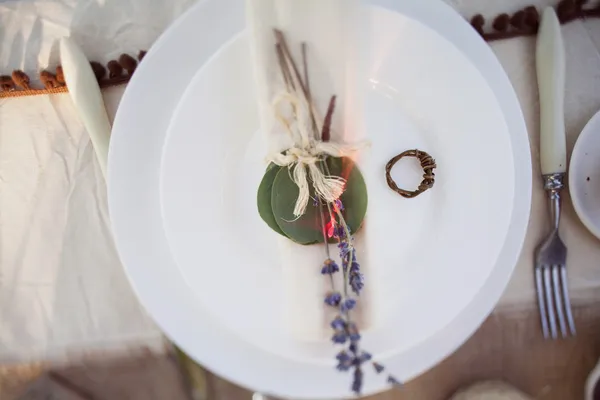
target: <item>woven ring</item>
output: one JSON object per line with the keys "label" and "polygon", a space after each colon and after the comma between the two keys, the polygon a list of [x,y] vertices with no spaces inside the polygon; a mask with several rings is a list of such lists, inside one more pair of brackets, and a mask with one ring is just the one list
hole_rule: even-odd
{"label": "woven ring", "polygon": [[[433,187],[435,180],[435,175],[433,171],[437,166],[434,159],[426,152],[416,149],[412,150],[408,150],[392,158],[386,165],[386,178],[388,186],[397,193],[406,198],[413,198]],[[421,167],[423,170],[423,180],[415,191],[411,191],[399,188],[391,176],[391,171],[394,165],[403,157],[415,157],[420,161]]]}

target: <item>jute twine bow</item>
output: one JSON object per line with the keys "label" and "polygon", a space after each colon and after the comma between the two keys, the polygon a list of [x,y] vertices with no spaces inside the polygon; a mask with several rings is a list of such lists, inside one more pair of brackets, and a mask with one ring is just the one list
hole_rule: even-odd
{"label": "jute twine bow", "polygon": [[[273,153],[268,156],[268,160],[280,166],[287,166],[291,173],[291,177],[300,190],[293,212],[295,217],[300,217],[305,213],[310,197],[310,183],[314,188],[315,195],[324,201],[331,203],[340,197],[344,191],[346,180],[342,177],[327,175],[319,164],[324,160],[326,156],[339,157],[347,156],[367,146],[369,143],[347,144],[321,141],[315,134],[318,130],[314,128],[314,124],[309,111],[309,106],[306,100],[293,93],[284,92],[275,97],[273,104],[274,112],[276,118],[290,136],[294,145],[283,153]],[[291,109],[291,118],[283,109],[286,105]]]}

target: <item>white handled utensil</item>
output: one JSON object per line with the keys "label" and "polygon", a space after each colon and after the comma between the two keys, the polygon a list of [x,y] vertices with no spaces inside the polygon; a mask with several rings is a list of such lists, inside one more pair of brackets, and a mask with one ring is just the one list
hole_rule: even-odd
{"label": "white handled utensil", "polygon": [[540,104],[541,121],[540,146],[541,171],[543,176],[544,188],[547,192],[550,200],[553,229],[536,251],[535,278],[543,335],[547,338],[557,338],[559,329],[562,337],[576,334],[575,325],[570,305],[566,267],[567,249],[559,235],[559,229],[561,202],[560,193],[564,186],[564,178],[566,170],[566,143],[563,110],[565,75],[565,58],[560,24],[553,8],[547,7],[543,14],[539,31],[536,56]]}
{"label": "white handled utensil", "polygon": [[536,58],[540,105],[540,127],[541,131],[540,146],[541,172],[545,175],[566,172],[566,142],[564,120],[565,61],[565,57],[560,23],[553,9],[549,7],[543,12],[542,19],[538,35]]}
{"label": "white handled utensil", "polygon": [[90,63],[76,43],[71,38],[63,38],[60,43],[60,58],[66,83],[71,97],[82,121],[92,141],[102,173],[106,176],[106,168],[111,127],[100,89]]}

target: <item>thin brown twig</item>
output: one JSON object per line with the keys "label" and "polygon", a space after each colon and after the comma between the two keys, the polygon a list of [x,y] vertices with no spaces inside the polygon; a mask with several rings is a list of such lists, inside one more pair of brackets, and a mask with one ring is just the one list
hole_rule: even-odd
{"label": "thin brown twig", "polygon": [[309,107],[313,129],[315,134],[315,138],[319,140],[319,131],[317,126],[316,117],[313,111],[313,106],[311,90],[310,86],[308,66],[307,59],[307,47],[305,42],[302,42],[301,46],[302,50],[302,56],[304,75],[304,85],[306,89],[306,99]]}
{"label": "thin brown twig", "polygon": [[297,65],[292,56],[287,45],[283,32],[277,29],[273,29],[276,37],[277,43],[281,45],[282,51],[285,57],[289,62],[292,68],[294,75],[301,87],[304,96],[308,98],[307,95],[307,91],[302,78],[299,72]]}
{"label": "thin brown twig", "polygon": [[281,44],[277,42],[276,47],[276,51],[279,64],[282,75],[287,89],[290,90],[290,89],[295,90],[294,82],[291,78],[288,66],[281,48]]}
{"label": "thin brown twig", "polygon": [[306,96],[309,103],[311,103],[311,94],[309,76],[307,62],[307,47],[305,42],[301,42],[302,56],[304,75],[304,83],[306,90]]}
{"label": "thin brown twig", "polygon": [[83,388],[75,384],[60,374],[53,372],[48,372],[48,378],[53,381],[54,381],[66,389],[86,400],[96,400],[95,396],[90,392]]}
{"label": "thin brown twig", "polygon": [[336,97],[337,96],[333,95],[330,100],[327,111],[324,121],[321,136],[321,141],[326,142],[330,141],[330,134],[332,121],[332,117],[335,109],[336,101]]}

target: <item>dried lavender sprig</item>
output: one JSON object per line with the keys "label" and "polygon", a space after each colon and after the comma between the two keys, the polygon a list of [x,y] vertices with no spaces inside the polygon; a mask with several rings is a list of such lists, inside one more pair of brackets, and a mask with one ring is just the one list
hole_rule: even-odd
{"label": "dried lavender sprig", "polygon": [[[335,331],[334,340],[344,344],[348,338],[351,342],[348,348],[353,356],[349,356],[345,351],[343,356],[338,355],[338,369],[347,370],[354,365],[352,389],[356,394],[360,394],[363,382],[363,373],[360,365],[370,360],[372,355],[363,351],[359,356],[358,342],[360,338],[357,327],[350,321],[350,312],[356,304],[355,300],[348,298],[348,285],[352,286],[354,291],[358,295],[363,284],[361,278],[353,284],[348,278],[348,272],[355,278],[360,277],[354,249],[351,243],[352,239],[347,225],[341,214],[343,206],[339,200],[334,205],[345,233],[347,244],[350,250],[347,256],[347,261],[343,263],[344,279],[343,290],[345,299],[342,303],[338,292],[334,292],[335,286],[332,274],[336,271],[337,266],[330,257],[327,233],[322,208],[322,202],[319,197],[320,215],[321,223],[327,259],[323,268],[329,274],[332,291],[328,296],[331,303],[339,307],[344,318],[336,317],[332,323],[332,327]],[[277,39],[277,51],[284,81],[289,88],[294,86],[294,77],[297,80],[311,111],[311,117],[316,138],[321,134],[321,140],[328,141],[329,136],[328,132],[320,132],[316,122],[316,112],[310,91],[306,58],[306,44],[302,43],[302,53],[304,72],[304,82],[290,53],[282,31],[275,30],[275,35]],[[331,99],[328,113],[329,121],[323,126],[331,124],[330,120],[335,106],[335,96]],[[383,371],[383,366],[373,362],[373,365],[377,372]],[[400,384],[391,374],[387,381],[393,384]],[[329,214],[332,215],[331,205],[326,202]],[[329,175],[330,173],[327,164],[323,162],[324,168]],[[348,361],[352,362],[346,368]]]}
{"label": "dried lavender sprig", "polygon": [[[331,280],[332,291],[328,293],[325,299],[325,303],[338,309],[340,313],[332,322],[331,326],[334,331],[332,338],[333,343],[348,347],[337,354],[336,358],[338,363],[336,368],[342,372],[353,370],[353,378],[350,390],[359,395],[362,389],[364,373],[361,366],[370,361],[373,367],[378,374],[385,370],[384,366],[373,361],[370,353],[360,350],[359,343],[361,338],[356,324],[352,322],[350,311],[356,306],[356,300],[347,297],[347,289],[350,284],[349,275],[359,268],[354,247],[352,243],[353,238],[342,214],[343,206],[341,202],[337,201],[331,204],[326,203],[331,217],[334,211],[338,217],[339,221],[334,228],[340,249],[344,274],[345,274],[344,282],[345,296],[334,290],[334,280]],[[325,244],[328,242],[325,219],[322,211],[320,217]],[[329,258],[324,263],[323,270],[331,275],[330,265],[334,264],[338,268],[334,261]],[[401,386],[401,382],[391,375],[388,375],[387,382],[395,386]]]}
{"label": "dried lavender sprig", "polygon": [[[340,311],[343,317],[337,317],[341,320],[345,322],[344,331],[343,343],[341,342],[342,336],[340,330],[336,330],[332,340],[336,343],[346,344],[346,339],[350,341],[349,350],[351,354],[349,357],[350,361],[345,359],[338,359],[338,370],[342,371],[346,371],[354,367],[353,379],[351,389],[355,394],[359,395],[362,389],[363,381],[363,373],[361,367],[362,364],[371,359],[371,354],[364,352],[359,355],[359,349],[358,344],[360,337],[356,324],[352,323],[350,312],[356,304],[356,300],[348,298],[348,275],[349,271],[348,264],[352,263],[355,259],[354,249],[350,242],[352,238],[345,220],[341,214],[341,203],[338,199],[332,206],[328,205],[331,214],[331,207],[338,215],[340,223],[344,231],[344,237],[338,234],[338,238],[342,261],[344,280],[343,286],[345,298],[340,306]],[[344,239],[346,246],[341,246]]]}
{"label": "dried lavender sprig", "polygon": [[[354,247],[351,242],[353,239],[348,226],[341,211],[342,210],[335,202],[333,208],[339,219],[339,223],[342,227],[345,235],[345,242],[340,239],[338,246],[342,250],[347,251],[347,261],[345,264],[342,259],[342,265],[344,272],[344,285],[346,289],[349,284],[356,295],[359,295],[361,290],[364,285],[362,274],[360,272],[359,265],[356,259]],[[345,292],[347,298],[347,289]],[[348,274],[350,274],[350,278],[348,278]],[[345,243],[345,246],[341,245]]]}
{"label": "dried lavender sprig", "polygon": [[[349,338],[351,343],[349,349],[354,356],[352,363],[355,367],[353,378],[352,389],[358,396],[362,390],[363,376],[361,365],[371,360],[371,356],[368,352],[360,351],[358,344],[360,337],[355,324],[350,323],[350,312],[356,303],[354,302],[351,307],[344,307],[346,299],[340,304],[340,308],[346,319],[348,326],[352,326],[354,332],[350,332]],[[347,261],[342,263],[344,272],[351,272],[354,267],[358,268],[355,255],[355,250],[352,244],[353,237],[350,234],[350,230],[342,214],[343,206],[342,202],[336,201],[333,207],[339,219],[339,224],[343,230],[344,236],[338,235],[339,244],[346,243],[346,248],[342,250],[346,253]],[[402,387],[402,383],[392,375],[388,375],[387,382],[396,387]],[[372,366],[378,374],[385,370],[384,366],[376,362],[372,361]],[[347,370],[351,367],[346,368],[348,361],[344,359],[339,360],[338,370]],[[352,283],[345,279],[344,284],[346,287]],[[355,339],[351,335],[356,335]],[[345,239],[345,242],[341,241]]]}

